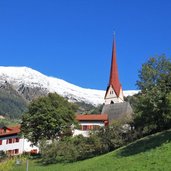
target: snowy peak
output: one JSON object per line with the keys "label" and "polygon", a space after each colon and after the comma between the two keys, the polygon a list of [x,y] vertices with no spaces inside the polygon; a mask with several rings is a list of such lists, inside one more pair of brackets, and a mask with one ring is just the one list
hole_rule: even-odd
{"label": "snowy peak", "polygon": [[[104,100],[105,91],[101,90],[97,90],[91,89],[82,88],[73,84],[71,84],[61,79],[56,78],[47,76],[37,71],[27,67],[0,67],[0,82],[7,82],[11,84],[17,91],[22,92],[22,93],[27,91],[27,96],[30,90],[31,89],[35,91],[32,91],[32,95],[34,98],[34,93],[37,93],[37,91],[41,91],[42,94],[46,94],[50,92],[55,92],[68,99],[71,101],[76,102],[83,102],[97,106],[99,104],[103,104]],[[132,91],[124,91],[125,96],[136,94],[138,91],[134,90]]]}
{"label": "snowy peak", "polygon": [[21,82],[22,83],[29,86],[46,86],[47,82],[47,77],[39,72],[30,68],[26,67],[0,67],[0,75],[1,79],[5,79],[10,83],[12,83],[17,86],[18,84],[19,86]]}

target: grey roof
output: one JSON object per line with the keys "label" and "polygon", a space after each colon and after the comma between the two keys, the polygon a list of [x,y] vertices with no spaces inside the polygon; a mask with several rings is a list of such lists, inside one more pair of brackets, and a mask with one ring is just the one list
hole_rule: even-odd
{"label": "grey roof", "polygon": [[102,110],[102,114],[108,114],[109,121],[110,123],[114,120],[116,120],[126,117],[131,117],[131,116],[133,112],[132,108],[129,103],[130,102],[124,102],[120,103],[116,103],[112,104],[104,105]]}

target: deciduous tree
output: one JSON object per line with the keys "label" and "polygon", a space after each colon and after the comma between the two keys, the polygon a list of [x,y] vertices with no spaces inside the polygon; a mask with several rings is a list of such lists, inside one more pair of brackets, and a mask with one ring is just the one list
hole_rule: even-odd
{"label": "deciduous tree", "polygon": [[31,102],[28,108],[28,112],[23,115],[22,119],[21,128],[22,132],[26,138],[28,138],[33,144],[37,144],[39,140],[45,139],[46,140],[52,140],[58,137],[62,134],[65,134],[66,130],[70,129],[71,124],[73,124],[75,117],[76,106],[74,104],[70,103],[62,97],[58,95],[55,93],[50,93],[45,97],[41,97]]}
{"label": "deciduous tree", "polygon": [[146,63],[142,65],[142,69],[139,72],[139,79],[137,82],[138,87],[141,91],[136,97],[136,103],[134,104],[135,110],[135,125],[137,129],[141,130],[143,134],[148,134],[166,129],[170,128],[171,126],[171,112],[170,108],[169,101],[170,96],[169,95],[171,92],[171,61],[164,56],[166,55],[163,55],[155,57],[149,59]]}

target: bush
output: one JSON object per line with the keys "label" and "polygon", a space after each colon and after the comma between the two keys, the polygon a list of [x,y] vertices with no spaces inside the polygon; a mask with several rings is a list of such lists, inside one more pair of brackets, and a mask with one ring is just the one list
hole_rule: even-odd
{"label": "bush", "polygon": [[84,137],[80,135],[81,136],[72,137],[68,137],[63,139],[59,141],[55,141],[49,144],[45,144],[41,146],[42,156],[42,162],[45,164],[49,164],[63,162],[73,162],[78,160],[82,160],[88,158],[93,157],[101,153],[101,144],[100,139],[94,136],[86,137]]}
{"label": "bush", "polygon": [[7,156],[5,152],[1,150],[0,153],[0,161],[6,158]]}

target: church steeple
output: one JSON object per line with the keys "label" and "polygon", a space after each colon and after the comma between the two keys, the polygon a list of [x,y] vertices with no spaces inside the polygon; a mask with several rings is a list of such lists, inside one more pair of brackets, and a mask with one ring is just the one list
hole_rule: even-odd
{"label": "church steeple", "polygon": [[110,74],[109,83],[106,91],[105,98],[105,104],[118,103],[123,102],[123,94],[122,87],[119,80],[118,70],[116,58],[116,44],[115,37],[113,38],[112,53],[111,65]]}
{"label": "church steeple", "polygon": [[116,57],[116,43],[115,38],[114,36],[113,41],[112,53],[111,68],[110,73],[109,86],[110,84],[113,88],[117,96],[119,96],[121,85],[119,81],[118,71]]}

